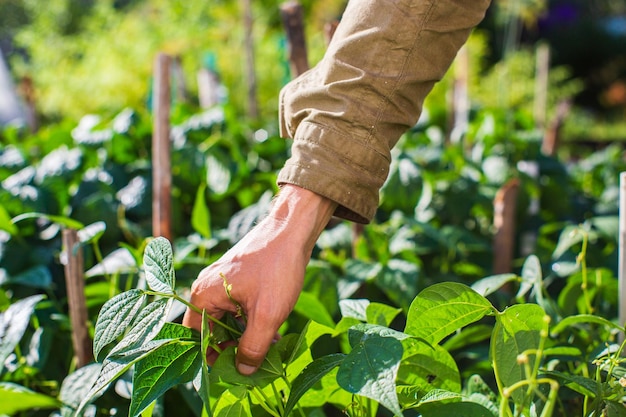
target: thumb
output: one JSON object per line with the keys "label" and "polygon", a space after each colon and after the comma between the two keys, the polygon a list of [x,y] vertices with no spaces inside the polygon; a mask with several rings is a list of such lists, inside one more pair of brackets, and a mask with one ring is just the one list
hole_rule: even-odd
{"label": "thumb", "polygon": [[273,327],[267,317],[257,319],[258,315],[249,315],[246,329],[240,339],[237,350],[236,361],[237,370],[243,375],[250,375],[258,370],[263,362],[272,342],[275,338],[278,327]]}

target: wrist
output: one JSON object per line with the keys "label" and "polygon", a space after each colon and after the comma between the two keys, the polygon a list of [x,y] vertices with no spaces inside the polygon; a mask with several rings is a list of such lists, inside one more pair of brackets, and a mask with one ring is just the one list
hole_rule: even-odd
{"label": "wrist", "polygon": [[319,236],[326,226],[336,209],[337,203],[316,193],[292,184],[284,184],[281,188],[273,204],[268,217],[275,219],[289,226],[289,231],[293,239],[302,244],[306,252],[310,254]]}

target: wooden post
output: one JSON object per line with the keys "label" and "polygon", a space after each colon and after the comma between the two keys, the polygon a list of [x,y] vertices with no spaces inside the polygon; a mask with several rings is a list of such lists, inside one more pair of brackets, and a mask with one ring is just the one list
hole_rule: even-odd
{"label": "wooden post", "polygon": [[494,222],[495,232],[493,246],[493,274],[501,274],[511,272],[515,245],[515,222],[517,197],[520,184],[518,179],[515,178],[510,180],[502,187],[498,191],[494,199]]}
{"label": "wooden post", "polygon": [[162,236],[172,241],[171,226],[171,183],[170,136],[170,125],[169,121],[171,96],[170,87],[170,70],[171,58],[167,55],[162,53],[157,55],[155,62],[153,96],[153,123],[152,156],[153,198],[152,208],[153,213],[152,226],[154,236]]}
{"label": "wooden post", "polygon": [[547,156],[554,156],[556,154],[560,140],[560,136],[563,124],[566,117],[569,113],[571,106],[571,102],[568,100],[564,100],[559,103],[554,120],[553,119],[549,126],[545,131],[541,148],[542,153]]}
{"label": "wooden post", "polygon": [[77,231],[72,229],[64,229],[62,235],[64,251],[66,256],[65,267],[65,277],[70,319],[72,330],[72,341],[78,368],[84,366],[93,360],[93,346],[89,334],[87,325],[88,319],[84,288],[84,265],[82,248],[79,244]]}
{"label": "wooden post", "polygon": [[253,16],[251,0],[243,0],[244,18],[244,27],[245,37],[244,41],[246,57],[247,98],[248,104],[247,108],[249,117],[255,119],[259,117],[259,109],[257,99],[257,80],[255,70],[255,60],[253,30]]}
{"label": "wooden post", "polygon": [[[619,185],[620,189],[619,200],[619,255],[617,271],[618,275],[619,295],[619,325],[623,327],[626,322],[626,172],[622,172],[620,175],[620,180]],[[620,333],[621,340],[624,340],[624,334]]]}
{"label": "wooden post", "polygon": [[289,59],[291,67],[292,77],[295,78],[309,69],[307,51],[304,31],[303,16],[303,10],[301,5],[295,1],[284,3],[280,6],[280,12],[285,29],[287,34]]}

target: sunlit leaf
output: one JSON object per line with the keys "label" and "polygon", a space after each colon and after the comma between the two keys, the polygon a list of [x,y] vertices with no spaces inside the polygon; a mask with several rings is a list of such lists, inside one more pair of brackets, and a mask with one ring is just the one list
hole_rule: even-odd
{"label": "sunlit leaf", "polygon": [[144,303],[146,296],[142,291],[134,289],[119,294],[105,303],[100,311],[95,327],[94,346],[94,357],[99,361],[103,359],[103,351],[106,346],[116,341],[129,327],[135,318]]}
{"label": "sunlit leaf", "polygon": [[303,291],[300,294],[294,309],[294,311],[309,319],[330,327],[334,327],[335,323],[332,317],[326,308],[313,294]]}
{"label": "sunlit leaf", "polygon": [[343,318],[349,317],[354,318],[361,321],[367,321],[367,315],[366,310],[370,303],[370,300],[364,299],[345,299],[339,301],[339,307]]}
{"label": "sunlit leaf", "polygon": [[211,373],[211,378],[218,378],[224,382],[235,385],[250,386],[257,386],[262,387],[279,378],[283,373],[282,363],[280,354],[274,346],[271,347],[265,359],[258,370],[253,374],[248,376],[240,374],[235,367],[236,348],[231,346],[224,350],[219,356],[212,368]]}
{"label": "sunlit leaf", "polygon": [[[545,319],[546,314],[541,307],[535,304],[512,305],[496,316],[497,320],[491,337],[491,354],[496,378],[502,389],[509,387],[519,381],[529,377],[525,372],[524,365],[519,362],[518,356],[525,354],[532,370],[536,355],[526,352],[539,349],[540,333],[546,324]],[[516,401],[522,401],[524,394],[523,390],[516,390],[511,394]]]}
{"label": "sunlit leaf", "polygon": [[65,378],[62,383],[59,395],[59,399],[63,402],[64,406],[61,410],[62,417],[74,417],[74,411],[79,405],[96,381],[102,367],[101,363],[93,363],[80,368]]}
{"label": "sunlit leaf", "polygon": [[0,382],[0,415],[14,415],[21,412],[31,410],[57,408],[62,405],[56,398],[35,392],[27,388],[17,384],[8,382]]}
{"label": "sunlit leaf", "polygon": [[129,414],[133,416],[139,414],[153,402],[171,388],[177,385],[191,381],[196,374],[202,363],[201,353],[199,343],[191,341],[194,335],[190,328],[167,322],[156,338],[160,339],[172,339],[172,342],[158,347],[152,352],[136,363],[133,376],[133,390]]}
{"label": "sunlit leaf", "polygon": [[229,389],[220,396],[215,407],[214,413],[214,417],[251,417],[252,415],[250,410],[249,403],[246,399],[247,395],[247,391],[245,387],[236,386]]}
{"label": "sunlit leaf", "polygon": [[77,231],[78,238],[81,243],[87,243],[98,240],[102,236],[106,230],[106,223],[102,221],[98,221],[87,226]]}
{"label": "sunlit leaf", "polygon": [[471,288],[479,294],[485,297],[495,292],[507,283],[517,281],[519,277],[515,274],[500,274],[491,276],[480,279],[473,284],[472,284]]}
{"label": "sunlit leaf", "polygon": [[378,325],[385,326],[389,326],[394,319],[402,312],[402,309],[392,307],[382,303],[372,302],[366,308],[366,319],[368,323]]}
{"label": "sunlit leaf", "polygon": [[166,322],[168,314],[173,304],[173,298],[164,298],[153,301],[142,308],[124,337],[109,353],[109,357],[122,354],[126,354],[127,351],[135,349],[140,346],[153,339],[158,333]]}
{"label": "sunlit leaf", "polygon": [[201,184],[197,191],[192,211],[191,220],[192,227],[206,239],[211,239],[211,220],[210,213],[205,196],[206,184]]}
{"label": "sunlit leaf", "polygon": [[173,267],[173,254],[170,242],[165,237],[157,237],[149,242],[144,253],[144,268],[148,285],[152,290],[158,292],[166,294],[173,294],[175,286],[175,273]]}
{"label": "sunlit leaf", "polygon": [[47,220],[51,222],[60,224],[69,228],[79,230],[85,226],[80,222],[75,220],[68,217],[47,214],[43,213],[35,212],[30,212],[21,214],[13,218],[12,221],[14,224],[27,219],[37,219],[42,218]]}
{"label": "sunlit leaf", "polygon": [[42,295],[34,295],[18,301],[13,304],[5,311],[0,314],[0,371],[1,371],[8,356],[11,354],[22,338],[28,326],[31,317],[34,311],[36,304],[45,297]]}
{"label": "sunlit leaf", "polygon": [[417,337],[422,338],[432,344],[436,344],[455,331],[478,320],[493,311],[491,303],[485,298],[463,284],[451,282],[446,282],[432,285],[421,292],[413,301],[409,309],[405,332]]}
{"label": "sunlit leaf", "polygon": [[125,351],[115,356],[109,356],[103,362],[100,371],[96,380],[84,397],[77,408],[77,413],[80,413],[88,405],[104,392],[109,385],[132,367],[136,363],[144,357],[159,347],[172,342],[167,340],[160,340],[156,341],[150,341],[134,349]]}

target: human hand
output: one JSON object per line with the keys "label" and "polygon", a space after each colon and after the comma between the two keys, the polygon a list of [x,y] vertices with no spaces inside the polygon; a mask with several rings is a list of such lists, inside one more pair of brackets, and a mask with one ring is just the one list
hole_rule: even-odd
{"label": "human hand", "polygon": [[[236,365],[239,372],[245,375],[253,374],[262,363],[279,328],[293,309],[302,288],[305,269],[316,241],[336,208],[336,203],[314,193],[296,186],[287,184],[283,186],[268,216],[264,219],[216,262],[202,270],[191,288],[191,303],[211,316],[219,320],[226,312],[237,313],[238,304],[247,318],[247,326],[238,343]],[[184,325],[201,330],[201,315],[188,308],[182,321]],[[224,278],[231,287],[229,296],[224,288]],[[211,360],[217,356],[212,352]]]}

